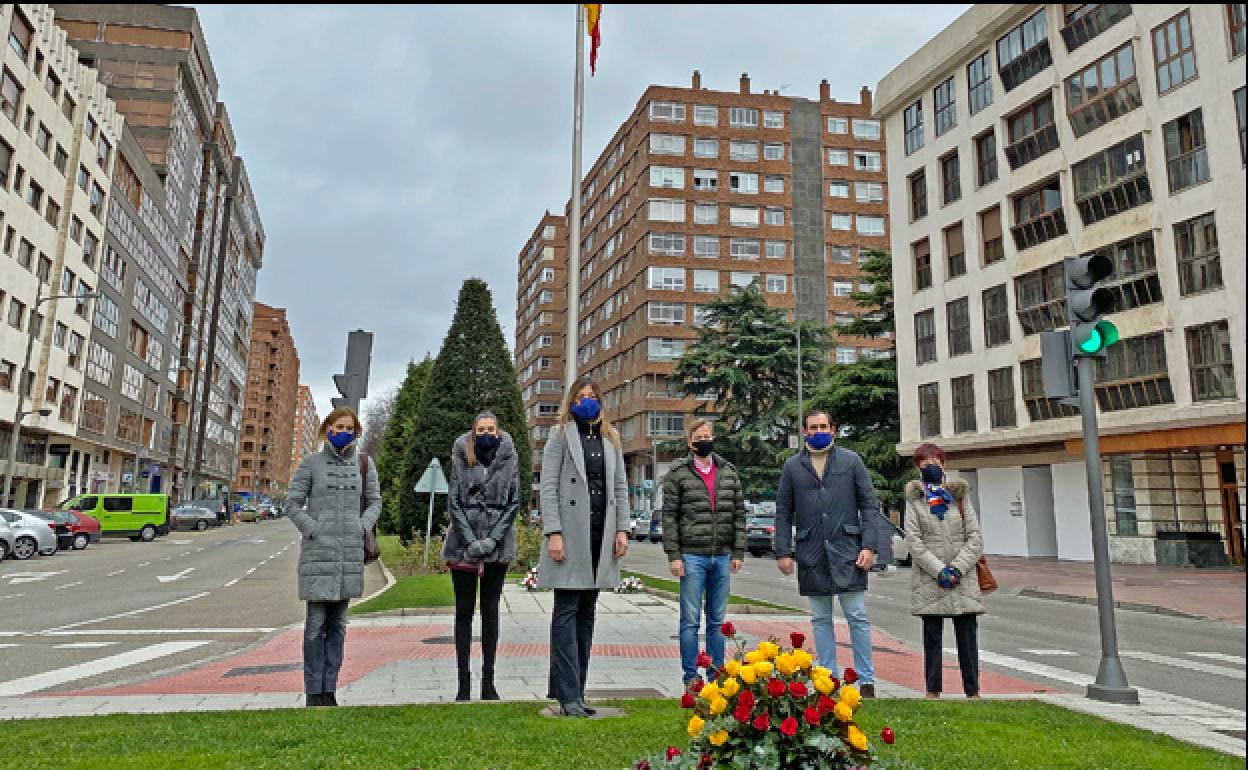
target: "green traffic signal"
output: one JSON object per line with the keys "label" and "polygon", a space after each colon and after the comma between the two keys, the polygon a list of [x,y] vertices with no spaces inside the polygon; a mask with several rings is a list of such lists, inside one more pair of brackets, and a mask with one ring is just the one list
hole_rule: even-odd
{"label": "green traffic signal", "polygon": [[1112,322],[1102,319],[1095,324],[1088,332],[1086,338],[1077,343],[1080,351],[1085,354],[1092,355],[1099,353],[1119,341],[1120,337],[1118,329]]}

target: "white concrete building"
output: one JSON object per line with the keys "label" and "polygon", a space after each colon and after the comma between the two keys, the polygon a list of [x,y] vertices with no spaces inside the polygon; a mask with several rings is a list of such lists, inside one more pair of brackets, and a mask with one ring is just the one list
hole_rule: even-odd
{"label": "white concrete building", "polygon": [[1120,309],[1111,315],[1123,338],[1098,365],[1097,392],[1111,553],[1119,562],[1204,562],[1217,552],[1242,560],[1245,489],[1245,5],[977,4],[885,77],[877,88],[875,114],[884,121],[889,152],[890,218],[895,287],[903,454],[930,440],[946,449],[951,466],[972,482],[980,506],[988,553],[1091,559],[1080,423],[1075,411],[1042,397],[1039,332],[1067,325],[1061,262],[1068,255],[1101,251],[1113,257]]}

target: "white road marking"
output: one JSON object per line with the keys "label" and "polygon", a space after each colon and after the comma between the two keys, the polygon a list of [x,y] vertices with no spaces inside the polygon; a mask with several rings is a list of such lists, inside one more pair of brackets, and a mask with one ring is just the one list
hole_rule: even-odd
{"label": "white road marking", "polygon": [[126,569],[121,569],[107,574],[107,577],[110,577],[119,575],[124,573]]}
{"label": "white road marking", "polygon": [[1186,652],[1187,655],[1241,665],[1245,665],[1248,661],[1242,656],[1237,656],[1218,653],[1200,652]]}
{"label": "white road marking", "polygon": [[210,592],[205,591],[186,597],[145,608],[138,609],[99,618],[74,623],[48,629],[40,633],[44,634],[71,629],[102,622],[137,615],[191,601],[208,596]]}
{"label": "white road marking", "polygon": [[46,689],[84,678],[106,673],[193,649],[211,643],[206,640],[196,641],[182,641],[159,643],[131,651],[6,682],[0,684],[0,697],[14,697]]}
{"label": "white road marking", "polygon": [[179,557],[184,557],[189,556],[192,552],[193,551],[188,551],[179,555]]}
{"label": "white road marking", "polygon": [[171,561],[173,557],[171,556],[167,556],[162,559],[162,561]]}
{"label": "white road marking", "polygon": [[1171,666],[1221,676],[1242,680],[1246,679],[1246,675],[1244,670],[1209,664],[1190,661],[1171,656],[1139,651],[1121,651],[1120,656],[1128,658],[1132,658],[1161,665]]}
{"label": "white road marking", "polygon": [[224,587],[231,587],[235,585],[239,582],[240,578],[236,578],[226,583]]}
{"label": "white road marking", "polygon": [[140,568],[145,567],[150,565],[152,563],[149,561],[147,562],[139,563],[137,566]]}
{"label": "white road marking", "polygon": [[162,583],[172,582],[183,579],[189,576],[191,572],[195,571],[196,568],[193,567],[187,568],[171,576],[158,576],[158,581]]}
{"label": "white road marking", "polygon": [[269,633],[278,629],[257,627],[253,628],[188,628],[152,629],[80,630],[45,632],[38,635],[53,637],[95,636],[139,636],[162,635],[201,634],[242,634]]}
{"label": "white road marking", "polygon": [[174,540],[170,542],[175,545],[188,545],[192,543],[192,540]]}
{"label": "white road marking", "polygon": [[18,632],[0,631],[0,637],[13,637],[20,636],[24,635],[23,632]]}
{"label": "white road marking", "polygon": [[68,584],[64,584],[55,588],[57,591],[74,587],[82,585],[84,581],[77,581]]}
{"label": "white road marking", "polygon": [[1036,656],[1048,656],[1052,657],[1069,656],[1078,656],[1078,652],[1056,649],[1020,649],[1020,652]]}
{"label": "white road marking", "polygon": [[16,594],[12,594],[8,595],[0,596],[0,602],[7,599],[11,599],[20,598],[26,594],[21,593]]}
{"label": "white road marking", "polygon": [[254,567],[248,570],[247,570],[246,574],[249,575],[253,574],[256,570],[256,568]]}
{"label": "white road marking", "polygon": [[103,641],[98,642],[82,642],[58,644],[53,646],[54,649],[97,649],[110,646],[114,646],[118,642]]}
{"label": "white road marking", "polygon": [[43,581],[51,578],[57,575],[65,574],[66,570],[57,570],[59,571],[35,572],[13,572],[6,575],[9,580],[10,585]]}

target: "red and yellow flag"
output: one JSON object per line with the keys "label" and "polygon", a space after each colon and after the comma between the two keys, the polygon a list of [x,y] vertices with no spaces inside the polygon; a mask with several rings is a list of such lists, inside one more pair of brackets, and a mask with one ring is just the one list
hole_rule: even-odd
{"label": "red and yellow flag", "polygon": [[598,51],[600,44],[600,20],[602,4],[585,4],[587,16],[587,28],[591,43],[590,57],[591,77],[596,73],[596,63]]}

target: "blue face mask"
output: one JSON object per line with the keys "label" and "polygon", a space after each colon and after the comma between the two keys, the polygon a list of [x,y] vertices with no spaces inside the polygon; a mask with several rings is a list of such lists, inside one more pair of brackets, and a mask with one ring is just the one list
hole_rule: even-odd
{"label": "blue face mask", "polygon": [[487,434],[476,434],[474,439],[475,447],[478,452],[488,452],[497,448],[500,443],[500,437],[497,435],[485,433]]}
{"label": "blue face mask", "polygon": [[809,447],[815,450],[820,451],[828,448],[833,442],[833,437],[831,432],[812,432],[808,434],[806,440]]}
{"label": "blue face mask", "polygon": [[926,465],[919,469],[924,482],[934,485],[943,483],[944,478],[944,471],[939,465]]}
{"label": "blue face mask", "polygon": [[350,431],[335,432],[331,430],[327,435],[328,441],[336,448],[340,450],[346,447],[354,441],[355,437],[354,433]]}
{"label": "blue face mask", "polygon": [[592,421],[598,418],[601,410],[600,402],[596,399],[591,397],[585,397],[571,407],[571,414],[578,419],[585,421]]}

